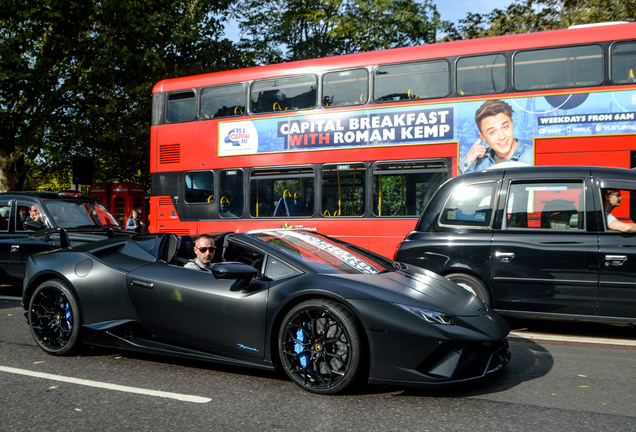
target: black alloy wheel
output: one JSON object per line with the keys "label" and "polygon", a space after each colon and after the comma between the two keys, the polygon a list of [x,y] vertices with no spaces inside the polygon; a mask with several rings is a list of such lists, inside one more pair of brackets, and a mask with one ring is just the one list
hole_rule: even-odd
{"label": "black alloy wheel", "polygon": [[79,345],[80,318],[79,307],[74,295],[64,282],[59,280],[48,280],[38,286],[33,294],[29,303],[28,320],[32,335],[39,347],[49,354],[58,355],[67,355],[73,352]]}
{"label": "black alloy wheel", "polygon": [[342,305],[333,301],[321,299],[315,299],[303,302],[294,307],[286,316],[279,331],[278,343],[279,355],[284,369],[289,377],[302,388],[313,393],[326,394],[334,394],[342,392],[354,385],[361,374],[361,361],[362,351],[360,334],[357,323],[351,313]]}

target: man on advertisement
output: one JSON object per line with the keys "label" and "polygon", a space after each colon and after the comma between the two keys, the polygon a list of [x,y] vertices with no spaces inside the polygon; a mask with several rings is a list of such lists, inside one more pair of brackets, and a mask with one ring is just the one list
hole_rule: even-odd
{"label": "man on advertisement", "polygon": [[503,162],[516,162],[520,164],[533,165],[532,147],[521,143],[514,137],[512,114],[512,107],[506,102],[499,100],[489,100],[480,106],[475,113],[475,121],[479,130],[479,138],[460,161],[459,170],[464,173],[482,170]]}

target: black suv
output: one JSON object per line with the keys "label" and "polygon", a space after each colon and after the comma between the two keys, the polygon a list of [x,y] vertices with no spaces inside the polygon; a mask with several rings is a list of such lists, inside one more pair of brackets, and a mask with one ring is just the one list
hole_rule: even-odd
{"label": "black suv", "polygon": [[73,193],[35,192],[9,192],[0,194],[0,283],[20,283],[24,277],[27,257],[33,253],[50,250],[69,245],[71,241],[75,244],[102,239],[106,236],[125,235],[135,234],[121,229],[115,219],[99,202],[92,198]]}
{"label": "black suv", "polygon": [[553,166],[491,169],[452,178],[439,188],[425,209],[413,232],[408,234],[396,253],[396,260],[416,265],[441,274],[469,289],[504,315],[607,322],[636,323],[636,235],[610,230],[603,203],[604,195],[620,197],[619,206],[612,208],[611,214],[620,221],[636,220],[636,171],[615,168]]}

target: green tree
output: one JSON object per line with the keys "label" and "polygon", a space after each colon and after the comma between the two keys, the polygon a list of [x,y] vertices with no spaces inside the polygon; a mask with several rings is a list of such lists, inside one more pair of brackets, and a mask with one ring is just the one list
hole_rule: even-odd
{"label": "green tree", "polygon": [[515,0],[504,10],[496,9],[487,14],[468,14],[466,18],[460,19],[456,26],[452,25],[447,28],[445,40],[455,40],[550,30],[567,28],[574,25],[619,21],[633,21],[636,17],[636,0]]}
{"label": "green tree", "polygon": [[0,190],[21,189],[30,168],[39,170],[34,178],[53,176],[70,179],[70,158],[75,155],[95,157],[95,180],[135,181],[148,185],[149,142],[151,91],[154,84],[164,78],[234,67],[242,63],[232,43],[221,38],[224,19],[222,14],[233,0],[38,0],[0,0],[1,18],[0,65]]}
{"label": "green tree", "polygon": [[239,45],[247,57],[258,64],[265,64],[414,45],[435,42],[437,28],[441,25],[439,15],[431,0],[248,0],[237,5],[233,13],[239,23],[242,37]]}

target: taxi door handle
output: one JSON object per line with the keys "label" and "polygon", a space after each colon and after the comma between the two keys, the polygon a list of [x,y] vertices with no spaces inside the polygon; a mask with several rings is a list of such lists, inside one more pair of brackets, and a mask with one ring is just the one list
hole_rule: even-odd
{"label": "taxi door handle", "polygon": [[515,255],[514,253],[499,252],[495,252],[495,257],[499,260],[504,263],[507,263],[514,259]]}
{"label": "taxi door handle", "polygon": [[627,260],[627,256],[625,255],[605,255],[605,266],[620,266],[624,264]]}

